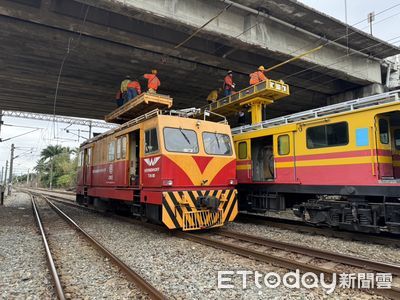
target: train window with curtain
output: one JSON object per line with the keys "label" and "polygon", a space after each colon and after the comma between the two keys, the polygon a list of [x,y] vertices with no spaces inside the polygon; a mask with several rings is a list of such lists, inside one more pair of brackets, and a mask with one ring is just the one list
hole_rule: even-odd
{"label": "train window with curtain", "polygon": [[145,154],[148,154],[157,152],[159,149],[157,133],[156,127],[145,131]]}
{"label": "train window with curtain", "polygon": [[117,160],[121,159],[121,138],[118,138],[117,141],[116,154],[116,158]]}
{"label": "train window with curtain", "polygon": [[241,159],[247,159],[247,142],[240,142],[238,145],[238,158]]}
{"label": "train window with curtain", "polygon": [[278,138],[278,154],[281,155],[288,155],[290,151],[290,144],[289,135],[285,134],[287,135],[280,135]]}
{"label": "train window with curtain", "polygon": [[379,130],[380,142],[383,144],[388,144],[389,142],[389,128],[388,121],[385,119],[379,119]]}
{"label": "train window with curtain", "polygon": [[108,161],[112,162],[115,158],[115,141],[111,141],[113,142],[109,143],[108,150]]}
{"label": "train window with curtain", "polygon": [[212,155],[231,155],[232,153],[232,149],[230,139],[231,138],[227,135],[214,132],[215,133],[207,132],[203,132],[203,138],[204,148],[206,153]]}
{"label": "train window with curtain", "polygon": [[395,148],[398,150],[400,150],[400,129],[396,129],[395,131],[394,129],[394,138]]}
{"label": "train window with curtain", "polygon": [[307,146],[308,149],[311,149],[327,147],[340,146],[347,145],[349,141],[348,126],[347,122],[341,122],[325,125],[308,128],[306,132]]}
{"label": "train window with curtain", "polygon": [[121,158],[124,159],[126,158],[127,148],[127,140],[126,136],[122,136],[124,137],[121,137]]}
{"label": "train window with curtain", "polygon": [[164,130],[164,135],[165,147],[167,151],[173,152],[194,153],[198,153],[199,149],[197,135],[195,131],[186,129],[178,128],[173,128],[165,127]]}

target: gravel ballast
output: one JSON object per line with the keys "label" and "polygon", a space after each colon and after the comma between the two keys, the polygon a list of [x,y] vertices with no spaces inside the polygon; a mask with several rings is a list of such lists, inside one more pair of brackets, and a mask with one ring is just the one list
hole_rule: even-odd
{"label": "gravel ballast", "polygon": [[[233,276],[232,284],[236,287],[232,289],[219,289],[217,285],[217,277],[218,271],[258,271],[264,274],[268,272],[276,272],[283,276],[288,270],[262,263],[226,252],[174,237],[167,234],[115,219],[110,217],[106,217],[76,208],[56,203],[91,234],[105,245],[132,268],[171,299],[257,299],[261,298],[270,299],[347,299],[351,298],[364,299],[370,299],[372,295],[349,289],[336,289],[334,293],[327,296],[322,288],[306,289],[307,288],[291,289],[281,286],[274,289],[267,289],[264,285],[260,290],[254,283],[254,277],[250,277],[247,289],[242,289],[242,276]],[[372,296],[376,299],[382,299],[382,297]]]}
{"label": "gravel ballast", "polygon": [[13,193],[12,196],[5,198],[4,206],[0,206],[0,299],[50,299],[55,297],[51,280],[47,267],[42,240],[38,233],[32,212],[30,197],[26,194],[22,193]]}
{"label": "gravel ballast", "polygon": [[37,198],[38,207],[46,233],[48,237],[49,244],[66,297],[70,299],[117,299],[140,298],[147,298],[134,284],[127,280],[123,274],[105,257],[101,254],[68,224],[41,198]]}

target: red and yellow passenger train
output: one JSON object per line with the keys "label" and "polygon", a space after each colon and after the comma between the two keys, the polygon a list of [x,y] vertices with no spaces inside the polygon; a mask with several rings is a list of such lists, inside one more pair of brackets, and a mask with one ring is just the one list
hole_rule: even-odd
{"label": "red and yellow passenger train", "polygon": [[323,224],[357,231],[376,232],[384,228],[396,233],[400,232],[400,99],[397,91],[324,107],[233,129],[234,141],[238,159],[237,164],[237,172],[240,210],[263,213],[269,210],[277,211],[292,207],[296,215],[313,224]]}
{"label": "red and yellow passenger train", "polygon": [[221,226],[235,218],[238,212],[236,184],[236,157],[234,152],[230,128],[225,122],[221,123],[195,119],[172,114],[163,114],[159,109],[132,120],[115,129],[93,138],[81,145],[80,152],[77,192],[77,200],[80,204],[113,207],[129,207],[132,213],[156,223],[162,223],[170,229],[194,230]]}

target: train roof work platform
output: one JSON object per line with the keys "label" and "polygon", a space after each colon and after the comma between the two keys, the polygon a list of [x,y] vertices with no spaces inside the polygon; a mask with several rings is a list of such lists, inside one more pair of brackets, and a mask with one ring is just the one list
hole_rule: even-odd
{"label": "train roof work platform", "polygon": [[108,122],[121,124],[126,122],[132,119],[156,109],[169,109],[173,105],[173,100],[170,96],[166,95],[150,93],[142,93],[136,97],[115,110],[106,116],[105,119]]}
{"label": "train roof work platform", "polygon": [[284,83],[283,81],[277,81],[268,79],[266,80],[241,90],[229,96],[220,99],[215,102],[205,106],[200,109],[199,114],[204,115],[205,111],[208,111],[225,116],[231,115],[239,111],[248,106],[252,116],[252,125],[262,121],[262,107],[275,102],[275,101],[290,95],[289,85]]}

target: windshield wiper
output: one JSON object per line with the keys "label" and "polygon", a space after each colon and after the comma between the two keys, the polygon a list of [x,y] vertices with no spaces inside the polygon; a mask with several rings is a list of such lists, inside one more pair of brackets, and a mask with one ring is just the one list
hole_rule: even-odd
{"label": "windshield wiper", "polygon": [[216,131],[214,134],[217,142],[218,148],[218,149],[222,148],[220,146],[220,144]]}
{"label": "windshield wiper", "polygon": [[189,139],[183,131],[182,128],[179,128],[179,129],[181,133],[184,137],[188,144],[191,145],[191,143]]}

